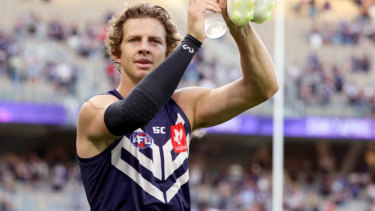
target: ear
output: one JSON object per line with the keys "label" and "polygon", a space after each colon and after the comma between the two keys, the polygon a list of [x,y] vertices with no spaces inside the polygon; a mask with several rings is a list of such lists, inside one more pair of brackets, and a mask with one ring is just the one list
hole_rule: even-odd
{"label": "ear", "polygon": [[112,58],[113,60],[120,64],[121,64],[121,61],[120,56],[116,55],[113,55]]}

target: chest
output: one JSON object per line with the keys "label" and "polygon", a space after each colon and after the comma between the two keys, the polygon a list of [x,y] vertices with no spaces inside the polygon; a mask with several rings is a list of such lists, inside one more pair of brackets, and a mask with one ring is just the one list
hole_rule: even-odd
{"label": "chest", "polygon": [[190,126],[186,118],[183,113],[173,110],[169,108],[164,108],[158,112],[152,120],[146,125],[127,135],[130,140],[132,144],[141,149],[146,148],[153,144],[159,147],[161,147],[168,142],[172,142],[173,146],[176,144],[180,145],[182,144],[189,145]]}

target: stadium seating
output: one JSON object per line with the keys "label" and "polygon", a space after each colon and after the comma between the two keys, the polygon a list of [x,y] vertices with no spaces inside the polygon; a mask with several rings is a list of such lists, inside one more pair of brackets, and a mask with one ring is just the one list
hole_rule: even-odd
{"label": "stadium seating", "polygon": [[[56,130],[74,131],[76,116],[81,103],[93,95],[107,91],[118,84],[119,74],[104,53],[103,40],[105,33],[105,23],[123,1],[82,0],[78,3],[72,0],[4,0],[0,12],[0,26],[0,103],[33,104],[41,105],[52,104],[64,107],[67,118],[63,125]],[[285,113],[288,118],[322,117],[375,117],[374,53],[374,27],[368,22],[372,20],[362,12],[368,7],[351,0],[329,1],[317,0],[286,0],[286,11],[285,70],[286,76]],[[336,144],[323,140],[326,144],[317,144],[321,139],[308,140],[303,150],[294,144],[286,157],[285,188],[285,210],[306,210],[334,208],[338,210],[364,210],[375,207],[374,179],[369,166],[362,167],[371,161],[375,152],[373,144]],[[236,137],[227,134],[220,136],[208,136],[206,143],[192,144],[191,173],[192,210],[217,209],[226,210],[255,209],[271,210],[271,195],[270,146],[269,139],[258,134],[250,137]],[[73,156],[68,152],[62,164],[44,155],[29,155],[2,153],[0,157],[0,210],[87,210],[87,204]],[[208,39],[185,74],[180,87],[195,85],[210,87],[220,86],[240,77],[239,56],[228,33],[224,37],[216,40]],[[330,175],[313,165],[321,162],[342,161],[344,156],[340,152],[348,152],[350,158],[358,157],[358,153],[366,154],[366,158],[355,164],[348,164],[350,171],[343,173],[338,169],[331,168]],[[252,23],[273,57],[274,51],[274,21],[268,21],[260,25]],[[164,1],[184,34],[186,5]],[[270,100],[248,111],[244,115],[267,117],[272,115],[274,101]],[[6,141],[14,147],[27,150],[27,146],[21,147],[18,140],[7,137]],[[326,160],[318,156],[325,154],[324,146],[331,149]],[[0,120],[7,117],[0,108]],[[24,143],[39,138],[29,137]],[[296,153],[300,156],[296,160],[292,153]],[[349,38],[342,38],[346,31]]]}

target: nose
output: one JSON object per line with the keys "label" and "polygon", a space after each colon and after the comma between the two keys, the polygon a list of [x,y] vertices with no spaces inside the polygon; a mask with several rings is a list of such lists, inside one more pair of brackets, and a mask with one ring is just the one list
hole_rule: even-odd
{"label": "nose", "polygon": [[141,45],[139,47],[139,53],[144,54],[146,55],[150,53],[150,51],[149,44],[147,39],[142,39]]}

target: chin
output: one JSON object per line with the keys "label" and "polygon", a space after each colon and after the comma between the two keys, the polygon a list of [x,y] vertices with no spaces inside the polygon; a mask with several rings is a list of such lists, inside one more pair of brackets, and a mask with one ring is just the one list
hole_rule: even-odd
{"label": "chin", "polygon": [[143,78],[148,75],[151,71],[152,70],[139,70],[138,76],[141,78]]}

